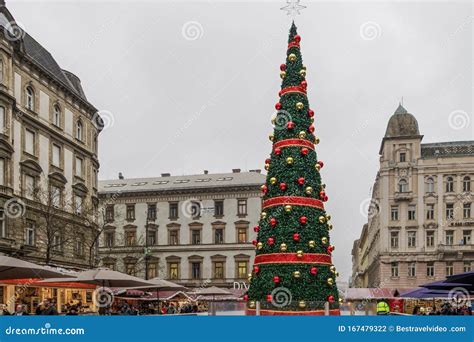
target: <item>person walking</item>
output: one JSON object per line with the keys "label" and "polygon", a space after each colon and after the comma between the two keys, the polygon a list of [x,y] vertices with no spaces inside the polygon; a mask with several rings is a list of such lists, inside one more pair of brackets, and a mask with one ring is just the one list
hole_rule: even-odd
{"label": "person walking", "polygon": [[378,302],[376,307],[377,315],[388,315],[390,311],[390,308],[386,301],[382,299]]}
{"label": "person walking", "polygon": [[52,299],[45,299],[44,302],[44,308],[41,313],[41,315],[58,315],[57,309],[56,308],[53,304],[51,300]]}

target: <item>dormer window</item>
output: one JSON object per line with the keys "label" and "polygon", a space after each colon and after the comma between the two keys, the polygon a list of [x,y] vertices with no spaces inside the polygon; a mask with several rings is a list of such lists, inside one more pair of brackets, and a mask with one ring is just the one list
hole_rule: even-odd
{"label": "dormer window", "polygon": [[60,127],[61,122],[60,118],[61,112],[60,107],[58,105],[54,105],[53,110],[53,116],[52,120],[54,125],[58,127]]}

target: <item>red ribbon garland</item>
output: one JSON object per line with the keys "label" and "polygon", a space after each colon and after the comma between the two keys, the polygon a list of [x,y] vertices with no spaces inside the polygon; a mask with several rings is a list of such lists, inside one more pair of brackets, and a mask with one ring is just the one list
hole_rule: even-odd
{"label": "red ribbon garland", "polygon": [[280,95],[281,96],[287,93],[300,93],[304,95],[306,95],[306,91],[303,87],[299,86],[288,86],[290,87],[286,87],[282,89],[281,88]]}
{"label": "red ribbon garland", "polygon": [[295,47],[300,48],[300,44],[297,42],[293,41],[288,44],[288,49],[293,48],[291,47]]}
{"label": "red ribbon garland", "polygon": [[257,255],[254,261],[254,265],[269,264],[281,264],[288,263],[309,264],[313,264],[332,265],[331,256],[327,254],[307,253],[304,254],[299,258],[296,253],[275,253],[273,254],[265,254]]}
{"label": "red ribbon garland", "polygon": [[[300,311],[295,311],[273,310],[260,310],[260,315],[265,316],[321,316],[325,315],[325,311],[323,310]],[[340,309],[329,309],[329,315],[340,316]],[[256,314],[256,309],[246,308],[246,314],[252,316]]]}
{"label": "red ribbon garland", "polygon": [[281,205],[289,205],[308,206],[324,210],[324,206],[323,202],[317,199],[313,198],[302,197],[292,196],[279,196],[281,197],[276,197],[268,199],[263,201],[262,209],[274,206]]}
{"label": "red ribbon garland", "polygon": [[286,147],[295,146],[306,147],[311,149],[314,150],[314,144],[308,140],[302,139],[284,139],[286,140],[281,140],[274,143],[273,147],[276,148]]}

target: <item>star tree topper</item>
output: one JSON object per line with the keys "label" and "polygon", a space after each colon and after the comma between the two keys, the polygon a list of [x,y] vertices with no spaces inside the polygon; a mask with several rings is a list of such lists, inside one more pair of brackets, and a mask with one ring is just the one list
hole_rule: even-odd
{"label": "star tree topper", "polygon": [[300,14],[300,11],[306,8],[307,7],[300,4],[300,0],[287,0],[287,5],[281,8],[281,10],[283,10],[287,12],[287,15],[291,15],[294,19],[295,17],[295,16]]}

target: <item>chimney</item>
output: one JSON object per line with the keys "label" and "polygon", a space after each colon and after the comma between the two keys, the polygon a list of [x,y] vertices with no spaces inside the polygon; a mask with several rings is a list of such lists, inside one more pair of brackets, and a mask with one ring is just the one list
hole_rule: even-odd
{"label": "chimney", "polygon": [[207,175],[209,171],[208,170],[204,170],[204,174]]}
{"label": "chimney", "polygon": [[241,169],[232,169],[232,173],[240,173],[241,171]]}
{"label": "chimney", "polygon": [[252,169],[254,170],[249,170],[249,172],[259,173],[260,174],[261,173],[261,169]]}
{"label": "chimney", "polygon": [[118,177],[121,181],[122,180],[124,179],[123,173],[121,172],[119,172]]}
{"label": "chimney", "polygon": [[162,172],[161,177],[169,177],[172,175],[169,173],[163,173]]}

